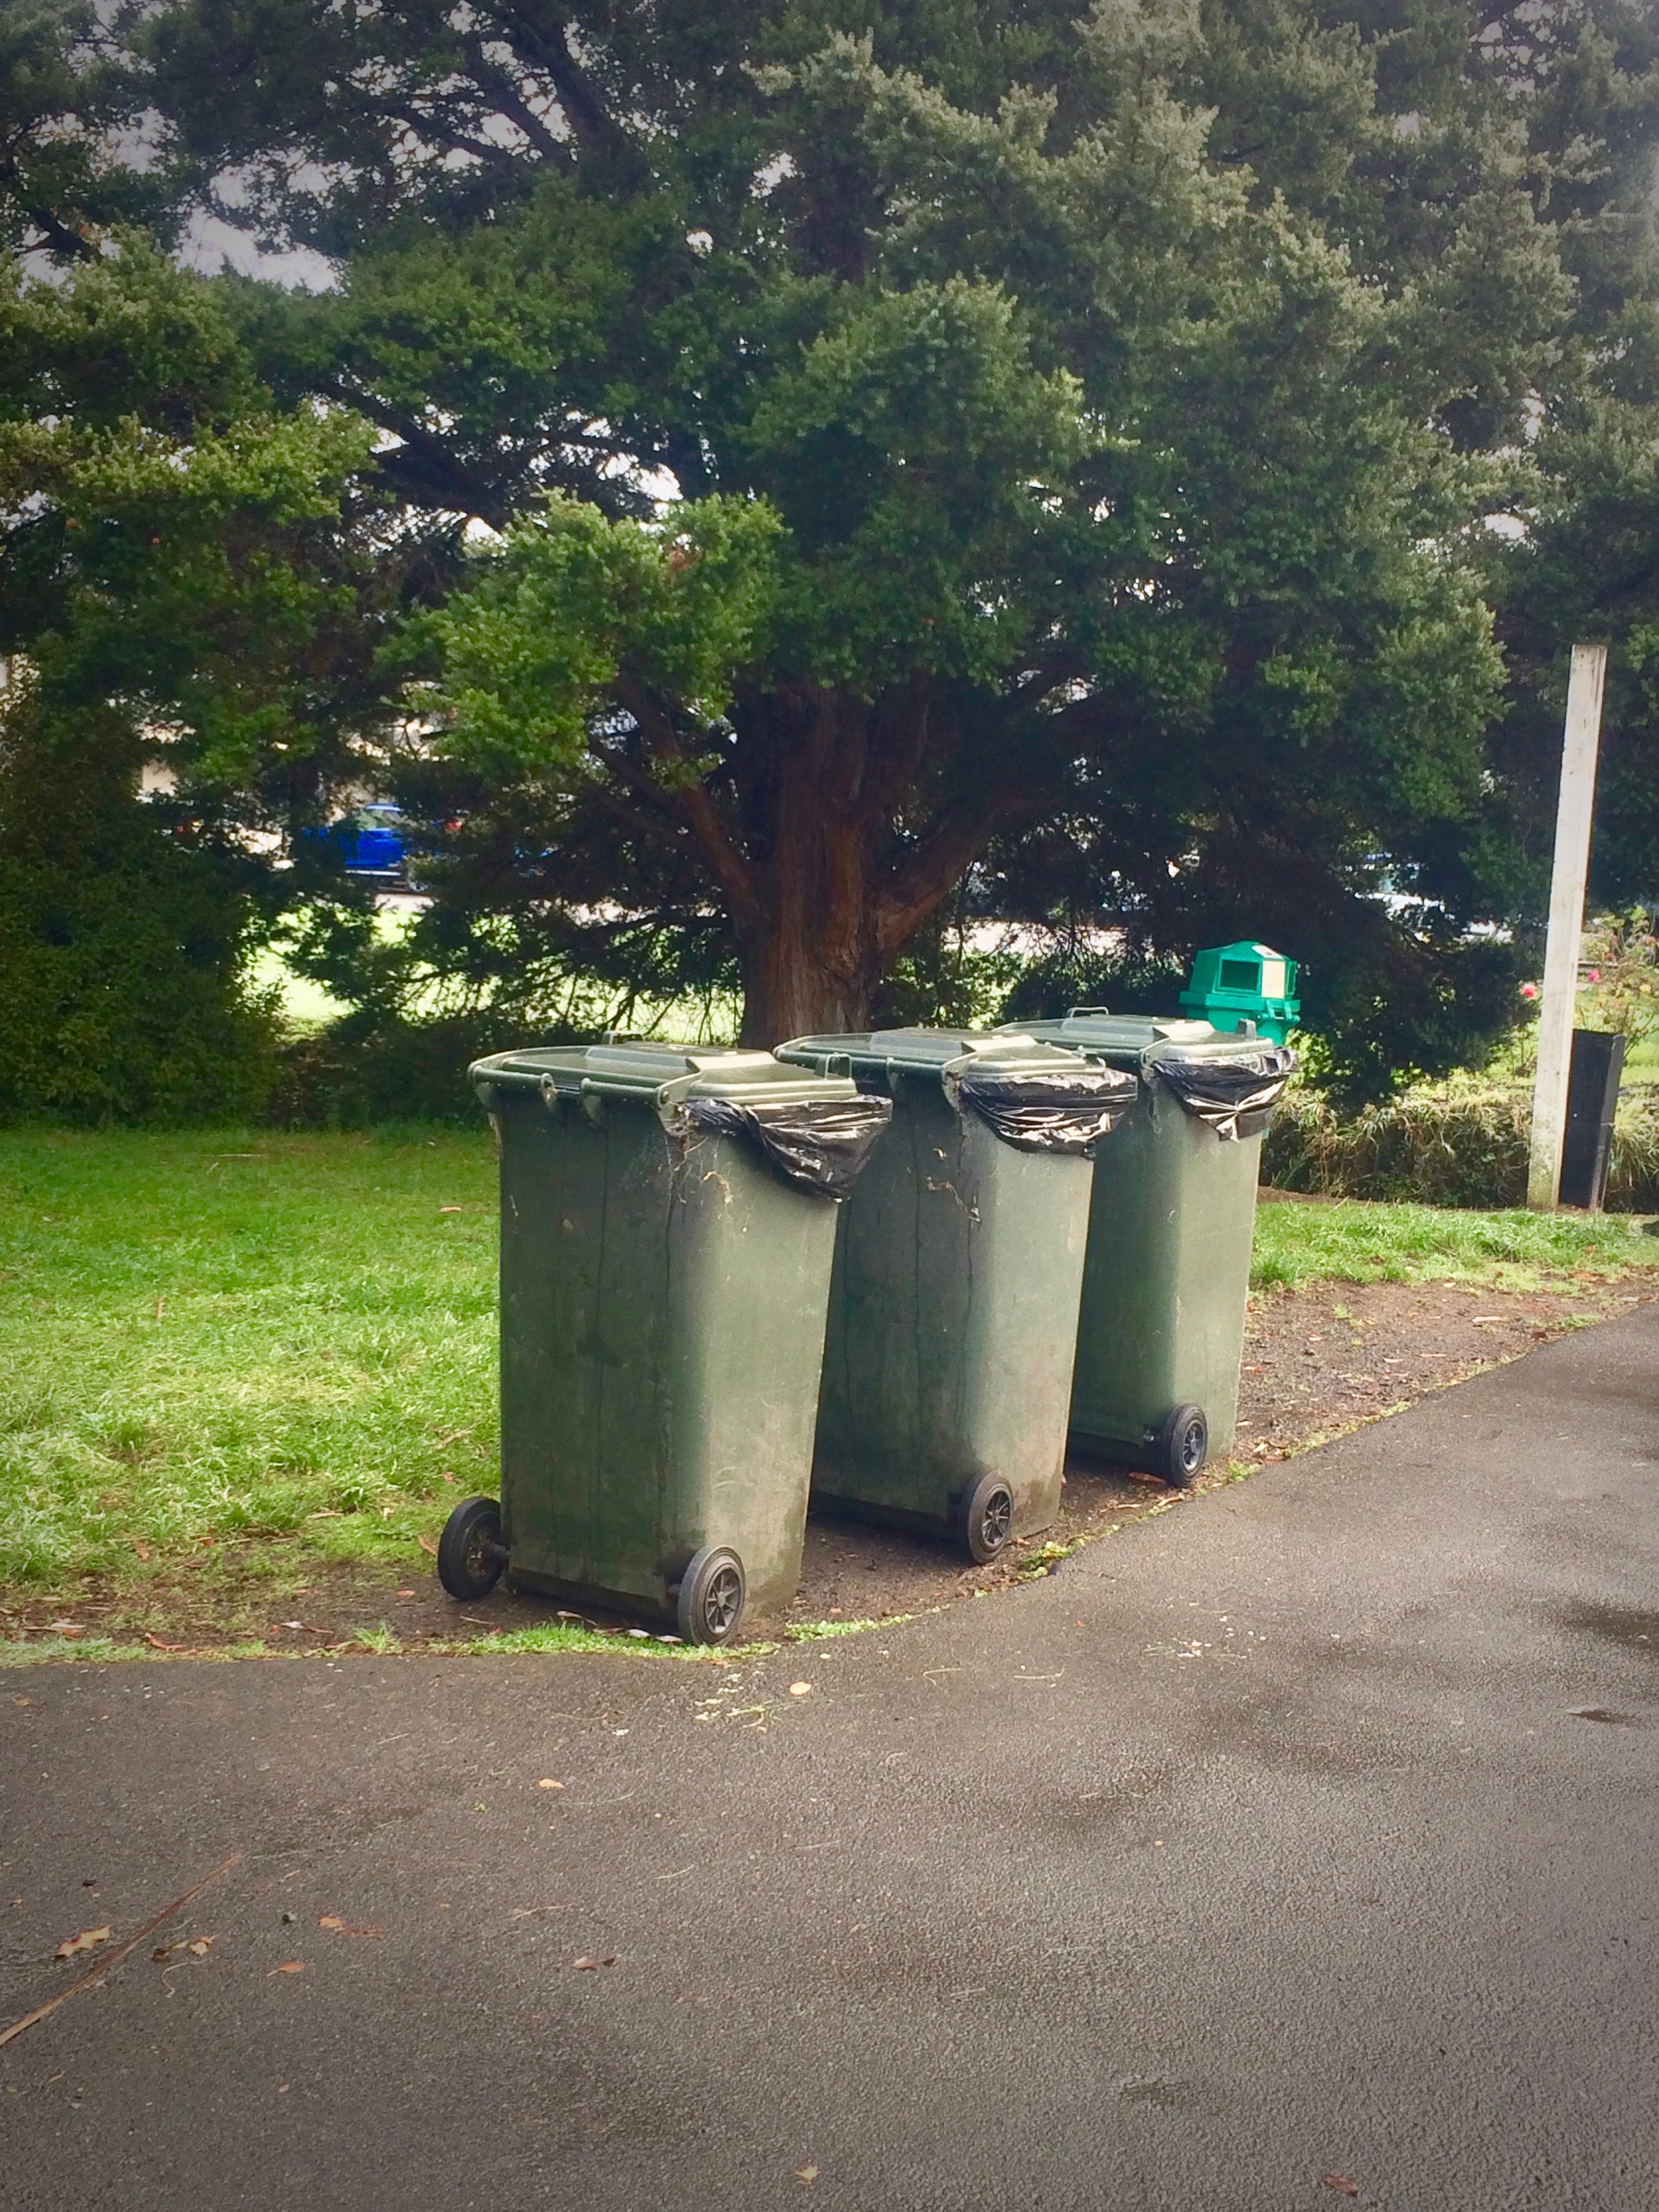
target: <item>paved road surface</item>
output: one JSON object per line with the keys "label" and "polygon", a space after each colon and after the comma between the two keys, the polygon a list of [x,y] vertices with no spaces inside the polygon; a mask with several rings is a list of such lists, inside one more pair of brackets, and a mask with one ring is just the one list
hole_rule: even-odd
{"label": "paved road surface", "polygon": [[441,2212],[810,2206],[938,2212],[1295,2212],[1348,2203],[1438,2212],[1659,2206],[1659,1310],[1648,1309],[1096,1547],[1042,1583],[927,1621],[720,1670],[620,1659],[52,1668],[0,1675],[0,2021],[23,2011],[71,1971],[51,1960],[64,1935],[106,1919],[118,1936],[234,1849],[246,1859],[171,1932],[215,1938],[206,1958],[162,1966],[143,1952],[0,2052],[0,2202],[8,2212]]}

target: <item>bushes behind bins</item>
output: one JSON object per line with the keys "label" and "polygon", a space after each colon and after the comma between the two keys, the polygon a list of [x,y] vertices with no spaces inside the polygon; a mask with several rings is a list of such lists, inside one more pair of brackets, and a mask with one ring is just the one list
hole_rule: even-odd
{"label": "bushes behind bins", "polygon": [[362,1015],[349,1015],[319,1031],[292,1036],[281,1049],[276,1086],[263,1118],[283,1127],[354,1128],[389,1121],[482,1122],[482,1111],[467,1080],[467,1067],[475,1058],[527,1042],[562,1042],[541,1036],[526,1040],[524,1024],[479,1013],[421,1020],[370,1020]]}
{"label": "bushes behind bins", "polygon": [[[1344,1116],[1309,1092],[1285,1101],[1267,1135],[1263,1152],[1262,1180],[1278,1188],[1327,1196],[1479,1208],[1520,1206],[1525,1199],[1531,1102],[1518,1091],[1493,1090],[1404,1097]],[[1659,1104],[1651,1103],[1645,1087],[1621,1101],[1613,1142],[1607,1198],[1608,1210],[1659,1212]]]}
{"label": "bushes behind bins", "polygon": [[70,733],[44,729],[28,712],[0,718],[0,1116],[49,1116],[76,1123],[239,1121],[261,1110],[275,1080],[277,1035],[274,1004],[246,985],[246,953],[258,921],[245,855],[167,798],[141,799],[124,727],[100,728],[91,715]]}

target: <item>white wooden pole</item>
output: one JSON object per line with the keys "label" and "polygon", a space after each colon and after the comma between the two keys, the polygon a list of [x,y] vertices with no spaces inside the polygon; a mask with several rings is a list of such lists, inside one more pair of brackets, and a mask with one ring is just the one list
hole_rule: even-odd
{"label": "white wooden pole", "polygon": [[1607,659],[1605,645],[1578,645],[1573,647],[1565,720],[1531,1127],[1527,1204],[1534,1209],[1552,1209],[1558,1204],[1586,883]]}

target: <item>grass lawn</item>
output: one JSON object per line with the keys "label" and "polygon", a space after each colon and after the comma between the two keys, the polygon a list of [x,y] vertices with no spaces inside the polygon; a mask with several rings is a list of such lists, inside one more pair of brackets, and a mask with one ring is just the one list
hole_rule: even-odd
{"label": "grass lawn", "polygon": [[1610,1277],[1659,1263],[1659,1240],[1649,1234],[1646,1217],[1531,1214],[1523,1211],[1481,1212],[1402,1203],[1296,1200],[1258,1207],[1252,1281],[1257,1291],[1319,1281],[1461,1281],[1510,1291],[1534,1290],[1577,1271]]}
{"label": "grass lawn", "polygon": [[[398,1573],[416,1566],[453,1502],[496,1484],[494,1149],[487,1133],[411,1127],[362,1135],[0,1132],[0,1582],[26,1591],[71,1590],[88,1573],[107,1586],[140,1593],[149,1578],[264,1577],[272,1596],[319,1561],[348,1560]],[[1659,1246],[1629,1222],[1319,1201],[1264,1205],[1259,1215],[1256,1275],[1260,1288],[1322,1279],[1464,1280],[1522,1290],[1576,1269],[1613,1276],[1659,1257]]]}
{"label": "grass lawn", "polygon": [[186,1555],[214,1572],[217,1549],[258,1542],[276,1577],[302,1555],[391,1564],[412,1558],[459,1497],[495,1486],[495,1157],[489,1134],[414,1129],[365,1135],[0,1133],[0,1583],[56,1583],[91,1570],[129,1583]]}

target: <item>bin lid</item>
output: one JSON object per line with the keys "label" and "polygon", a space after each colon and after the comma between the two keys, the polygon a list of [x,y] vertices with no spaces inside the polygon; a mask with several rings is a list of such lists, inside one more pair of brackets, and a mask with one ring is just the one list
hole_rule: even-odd
{"label": "bin lid", "polygon": [[1127,1067],[1137,1067],[1146,1060],[1230,1059],[1261,1053],[1264,1042],[1252,1035],[1219,1030],[1207,1021],[1186,1018],[1155,1018],[1133,1014],[1114,1014],[1103,1008],[1073,1007],[1062,1018],[1016,1025],[1020,1035],[1043,1040]]}
{"label": "bin lid", "polygon": [[968,1056],[988,1056],[1010,1072],[1017,1063],[1051,1068],[1058,1060],[1072,1057],[1022,1030],[994,1030],[929,1028],[916,1026],[854,1033],[816,1035],[793,1039],[777,1048],[777,1057],[800,1066],[819,1067],[841,1062],[849,1066],[854,1076],[881,1081],[892,1074],[931,1074],[942,1079],[945,1068]]}
{"label": "bin lid", "polygon": [[766,1051],[635,1040],[589,1046],[526,1048],[499,1054],[473,1063],[468,1073],[474,1087],[485,1100],[489,1088],[592,1096],[633,1097],[659,1108],[694,1098],[732,1098],[750,1105],[781,1105],[854,1097],[858,1088],[845,1071],[826,1076],[784,1065]]}
{"label": "bin lid", "polygon": [[1111,1132],[1136,1099],[1139,1085],[1133,1075],[1104,1067],[1074,1051],[1042,1042],[1023,1032],[910,1027],[860,1033],[822,1035],[795,1039],[778,1048],[778,1056],[809,1067],[847,1066],[864,1090],[890,1093],[903,1077],[932,1078],[954,1108],[973,1115],[1018,1150],[1068,1154],[1091,1153],[1093,1146]]}
{"label": "bin lid", "polygon": [[892,1114],[890,1100],[864,1096],[847,1073],[818,1076],[781,1063],[768,1053],[627,1040],[597,1046],[523,1048],[476,1061],[468,1073],[482,1103],[493,1110],[505,1091],[527,1093],[552,1106],[563,1097],[579,1098],[590,1114],[604,1099],[632,1098],[655,1113],[672,1139],[686,1144],[717,1133],[746,1142],[779,1180],[815,1196],[839,1202],[847,1198]]}
{"label": "bin lid", "polygon": [[1262,1133],[1298,1063],[1296,1053],[1252,1034],[1218,1031],[1207,1022],[1110,1014],[1103,1009],[1074,1008],[1062,1019],[1025,1024],[1023,1034],[1053,1039],[1085,1054],[1097,1064],[1138,1073],[1144,1084],[1165,1085],[1188,1113],[1228,1141],[1252,1138]]}

